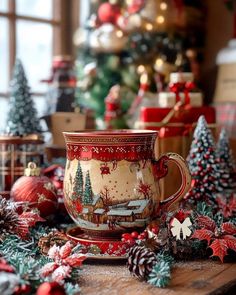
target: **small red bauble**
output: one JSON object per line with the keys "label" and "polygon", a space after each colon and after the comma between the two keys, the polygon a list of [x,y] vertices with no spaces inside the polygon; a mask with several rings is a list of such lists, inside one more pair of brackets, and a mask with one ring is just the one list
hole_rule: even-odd
{"label": "small red bauble", "polygon": [[159,232],[159,227],[157,226],[153,227],[152,226],[151,230],[153,233],[157,235]]}
{"label": "small red bauble", "polygon": [[58,204],[58,210],[62,215],[66,215],[68,214],[64,204],[64,202],[63,195],[64,197],[63,190],[63,185],[65,170],[62,166],[54,164],[44,169],[43,174],[49,178],[53,183],[55,187],[57,196]]}
{"label": "small red bauble", "polygon": [[118,19],[119,18],[121,13],[120,8],[118,5],[113,5],[109,3],[104,3],[100,5],[98,9],[98,17],[100,22],[103,23],[107,23],[116,24]]}
{"label": "small red bauble", "polygon": [[57,198],[54,186],[52,182],[48,177],[44,176],[40,176],[40,169],[36,165],[36,164],[31,162],[25,170],[25,176],[20,177],[13,185],[11,191],[11,197],[14,201],[19,202],[29,202],[29,206],[32,208],[37,208],[40,212],[40,216],[46,217],[56,212],[57,206]]}
{"label": "small red bauble", "polygon": [[128,6],[128,13],[132,14],[137,13],[143,8],[145,4],[145,0],[133,0],[128,2],[130,2],[130,4]]}
{"label": "small red bauble", "polygon": [[137,239],[139,235],[140,234],[136,231],[135,231],[131,233],[131,237],[134,239]]}
{"label": "small red bauble", "polygon": [[30,285],[21,285],[17,287],[14,292],[14,295],[17,295],[30,294],[31,289]]}
{"label": "small red bauble", "polygon": [[37,291],[36,295],[66,295],[65,289],[61,285],[56,282],[44,282],[46,283],[42,283],[37,290]]}

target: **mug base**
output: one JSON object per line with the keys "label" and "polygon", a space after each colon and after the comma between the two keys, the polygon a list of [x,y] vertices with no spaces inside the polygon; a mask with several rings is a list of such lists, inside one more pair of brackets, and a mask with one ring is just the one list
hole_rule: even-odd
{"label": "mug base", "polygon": [[79,227],[68,229],[67,234],[68,238],[76,242],[81,244],[85,250],[85,253],[87,253],[89,260],[123,260],[127,258],[127,254],[130,248],[130,246],[126,243],[122,242],[120,238],[113,236],[108,237],[104,236],[102,237],[98,235],[94,236],[89,235],[90,231],[86,232]]}

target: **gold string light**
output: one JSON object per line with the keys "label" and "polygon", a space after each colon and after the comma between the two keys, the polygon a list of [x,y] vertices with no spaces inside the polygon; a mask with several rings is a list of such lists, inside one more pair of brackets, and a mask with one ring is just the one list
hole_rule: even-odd
{"label": "gold string light", "polygon": [[160,15],[158,16],[157,16],[156,20],[158,24],[162,24],[166,21],[165,20],[164,16]]}
{"label": "gold string light", "polygon": [[149,23],[148,22],[145,26],[147,31],[151,31],[153,28],[153,24]]}
{"label": "gold string light", "polygon": [[167,10],[168,5],[167,4],[166,2],[161,2],[160,5],[160,9],[164,11]]}
{"label": "gold string light", "polygon": [[144,73],[146,71],[145,66],[141,64],[141,66],[140,64],[137,68],[137,73],[140,74]]}

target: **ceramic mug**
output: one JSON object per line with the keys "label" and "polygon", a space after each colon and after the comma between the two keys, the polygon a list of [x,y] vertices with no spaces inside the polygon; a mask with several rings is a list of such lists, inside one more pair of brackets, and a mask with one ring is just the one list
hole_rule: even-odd
{"label": "ceramic mug", "polygon": [[[168,210],[172,205],[180,200],[190,188],[191,178],[189,170],[185,161],[182,157],[174,153],[163,154],[157,161],[154,155],[154,147],[158,132],[147,130],[115,130],[113,131],[94,131],[64,132],[67,152],[67,159],[64,182],[64,202],[69,214],[79,227],[91,235],[110,236],[129,230],[140,228],[144,228],[157,213]],[[182,184],[177,192],[163,201],[160,201],[159,179],[165,176],[168,172],[167,162],[175,162],[179,168],[182,178]]]}

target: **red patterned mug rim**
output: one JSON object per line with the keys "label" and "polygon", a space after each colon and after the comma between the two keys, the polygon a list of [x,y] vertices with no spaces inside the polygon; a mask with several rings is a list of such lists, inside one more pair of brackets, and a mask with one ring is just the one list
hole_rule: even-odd
{"label": "red patterned mug rim", "polygon": [[87,131],[89,130],[74,132],[62,132],[65,138],[67,150],[67,159],[71,160],[75,159],[80,160],[89,160],[94,159],[102,161],[121,161],[119,160],[137,161],[143,159],[152,159],[154,156],[154,144],[158,134],[158,132],[153,130],[137,130],[122,129],[118,130],[95,130]]}
{"label": "red patterned mug rim", "polygon": [[110,135],[119,136],[139,136],[154,135],[158,135],[159,132],[155,130],[146,130],[126,129],[106,130],[96,130],[90,129],[92,130],[88,130],[68,131],[64,131],[63,134],[65,136],[89,136],[94,137],[101,136],[101,137]]}

